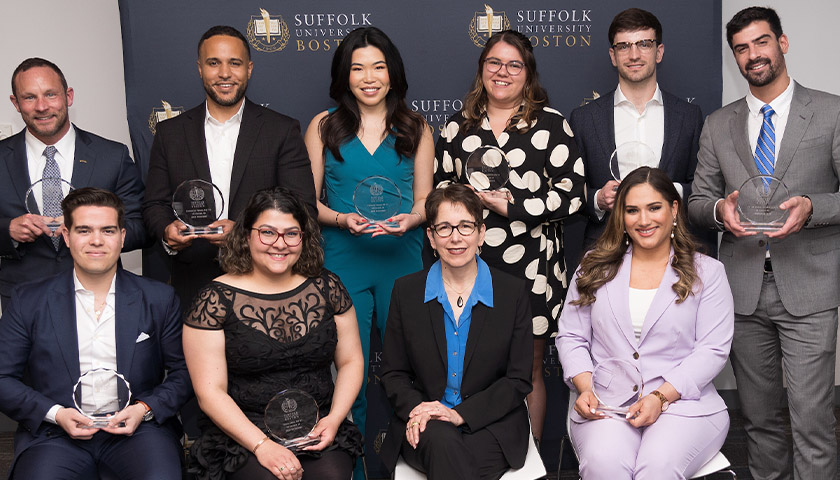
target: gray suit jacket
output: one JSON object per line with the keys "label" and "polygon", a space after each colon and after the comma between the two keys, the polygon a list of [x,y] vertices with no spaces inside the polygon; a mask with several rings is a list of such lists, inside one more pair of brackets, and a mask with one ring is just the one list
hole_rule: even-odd
{"label": "gray suit jacket", "polygon": [[[840,283],[836,280],[840,267],[840,114],[840,97],[803,87],[796,82],[787,124],[777,154],[774,176],[782,179],[792,195],[809,195],[813,205],[813,217],[808,227],[781,240],[769,239],[763,235],[737,238],[727,231],[723,234],[718,257],[724,263],[735,301],[735,313],[743,315],[752,314],[756,309],[761,288],[766,247],[768,241],[777,286],[785,309],[793,315],[802,316],[834,308],[840,305]],[[698,162],[688,209],[692,223],[709,228],[717,228],[714,218],[715,202],[739,188],[750,176],[759,175],[747,135],[748,106],[744,98],[715,111],[707,120],[701,135]]]}

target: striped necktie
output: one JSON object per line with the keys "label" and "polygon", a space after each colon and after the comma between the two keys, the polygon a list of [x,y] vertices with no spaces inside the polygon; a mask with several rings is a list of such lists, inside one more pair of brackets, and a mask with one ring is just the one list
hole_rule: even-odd
{"label": "striped necktie", "polygon": [[[60,170],[55,158],[57,150],[54,146],[47,146],[43,153],[46,158],[46,162],[42,176],[42,190],[43,214],[44,216],[56,218],[61,216],[61,201],[63,200]],[[59,249],[60,237],[52,237],[51,240],[56,250]]]}
{"label": "striped necktie", "polygon": [[[773,175],[774,171],[775,157],[775,129],[771,119],[772,115],[775,113],[771,106],[765,104],[760,110],[763,115],[763,122],[760,131],[755,151],[754,158],[759,173],[763,175]],[[769,182],[765,180],[765,184],[769,186]]]}

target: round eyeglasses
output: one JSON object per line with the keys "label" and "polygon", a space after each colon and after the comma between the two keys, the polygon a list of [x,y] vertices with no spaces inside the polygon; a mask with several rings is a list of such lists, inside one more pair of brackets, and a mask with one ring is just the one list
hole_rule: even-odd
{"label": "round eyeglasses", "polygon": [[281,233],[271,228],[263,227],[259,228],[253,228],[250,230],[256,230],[261,243],[267,246],[272,246],[276,243],[278,239],[282,237],[285,244],[290,247],[294,247],[300,245],[302,241],[303,232],[300,230],[291,230]]}
{"label": "round eyeglasses", "polygon": [[471,221],[463,221],[454,227],[448,223],[441,223],[430,227],[430,229],[442,238],[446,238],[452,235],[453,231],[457,230],[461,236],[470,236],[475,232],[479,224]]}
{"label": "round eyeglasses", "polygon": [[491,73],[498,73],[503,65],[510,76],[515,76],[521,73],[524,68],[524,63],[515,60],[505,63],[499,59],[494,57],[491,57],[484,60],[486,70]]}

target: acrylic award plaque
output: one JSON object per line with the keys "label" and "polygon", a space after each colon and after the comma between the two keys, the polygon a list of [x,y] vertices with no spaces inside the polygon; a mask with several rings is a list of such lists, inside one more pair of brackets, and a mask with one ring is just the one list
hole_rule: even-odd
{"label": "acrylic award plaque", "polygon": [[504,151],[497,147],[489,145],[485,145],[477,148],[469,156],[464,167],[467,179],[470,185],[478,191],[498,191],[506,185],[509,179],[510,171],[509,161]]}
{"label": "acrylic award plaque", "polygon": [[[127,407],[131,397],[130,385],[123,375],[111,369],[104,368],[90,369],[82,375],[76,383],[73,390],[74,407],[82,414],[93,421],[93,425],[85,425],[81,428],[102,428],[108,426],[110,417]],[[124,423],[117,425],[123,427]]]}
{"label": "acrylic award plaque", "polygon": [[185,224],[187,228],[181,230],[181,235],[194,235],[217,234],[223,233],[223,227],[211,228],[207,226],[220,219],[224,211],[224,201],[220,189],[213,183],[199,179],[183,181],[174,191],[172,199],[172,207],[176,218]]}
{"label": "acrylic award plaque", "polygon": [[611,155],[609,162],[609,167],[612,177],[619,182],[637,168],[644,166],[658,165],[655,152],[646,143],[635,141],[620,144]]}
{"label": "acrylic award plaque", "polygon": [[393,181],[383,176],[370,176],[358,183],[353,193],[353,203],[357,213],[371,223],[385,223],[392,226],[397,224],[392,222],[386,222],[391,218],[399,213],[402,200],[401,191]]}
{"label": "acrylic award plaque", "polygon": [[780,208],[781,204],[790,198],[789,191],[781,179],[768,175],[757,175],[748,179],[740,188],[737,203],[737,207],[740,217],[740,224],[745,230],[753,232],[770,232],[778,230],[783,226],[788,215],[788,211]]}
{"label": "acrylic award plaque", "polygon": [[[25,195],[25,205],[28,213],[32,214],[41,215],[42,208],[39,206],[39,202],[43,202],[43,195],[45,190],[53,189],[58,192],[60,191],[60,200],[63,200],[69,192],[75,189],[69,182],[63,179],[55,177],[56,178],[47,177],[35,181],[28,189]],[[54,233],[63,223],[58,216],[46,222],[47,227]]]}
{"label": "acrylic award plaque", "polygon": [[306,446],[319,443],[320,439],[316,437],[312,438],[308,437],[319,420],[319,411],[317,403],[313,397],[304,391],[296,389],[287,389],[274,396],[266,405],[264,418],[266,427],[271,435],[283,446],[293,451],[298,450]]}
{"label": "acrylic award plaque", "polygon": [[609,359],[596,365],[592,375],[592,390],[599,403],[597,410],[614,417],[625,418],[630,406],[637,402],[642,397],[643,385],[642,375],[636,365],[626,360]]}

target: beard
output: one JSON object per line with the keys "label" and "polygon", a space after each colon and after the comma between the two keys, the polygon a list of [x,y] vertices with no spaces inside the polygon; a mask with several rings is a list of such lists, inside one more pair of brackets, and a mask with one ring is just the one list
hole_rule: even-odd
{"label": "beard", "polygon": [[[751,86],[762,87],[771,83],[779,76],[781,69],[780,62],[784,62],[783,57],[779,56],[776,60],[762,57],[748,62],[741,71],[742,75],[748,82]],[[768,67],[764,72],[755,72],[750,70],[750,68],[757,64],[767,61]]]}
{"label": "beard", "polygon": [[234,93],[233,97],[229,98],[221,98],[210,85],[205,84],[204,87],[206,93],[212,100],[212,101],[220,106],[229,107],[237,104],[245,95],[247,88],[247,80],[246,82],[240,83]]}

